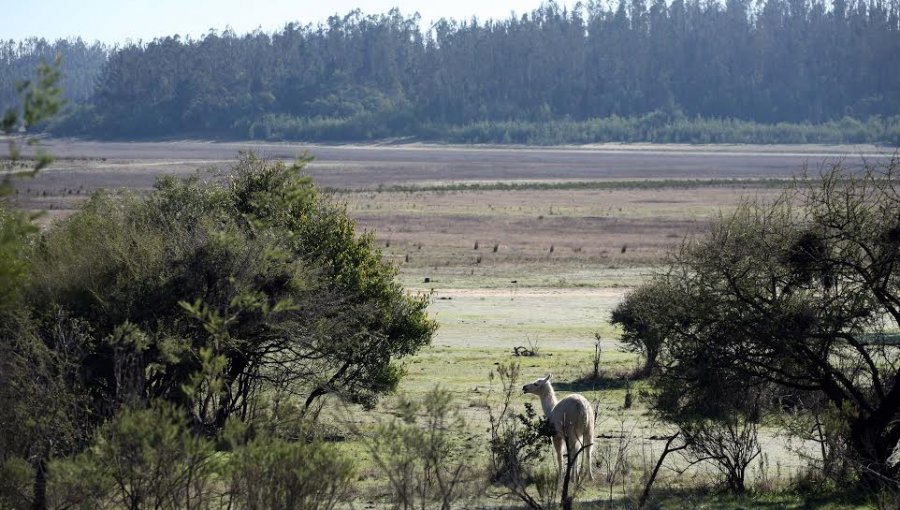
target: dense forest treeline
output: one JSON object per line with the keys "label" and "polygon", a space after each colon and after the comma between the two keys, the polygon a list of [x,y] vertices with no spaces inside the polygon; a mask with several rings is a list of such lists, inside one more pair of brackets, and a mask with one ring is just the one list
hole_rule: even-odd
{"label": "dense forest treeline", "polygon": [[187,135],[289,139],[356,140],[402,136],[469,142],[553,143],[602,141],[769,142],[900,142],[900,3],[896,0],[764,0],[760,1],[622,0],[616,3],[589,2],[568,10],[551,2],[526,15],[500,20],[439,21],[425,31],[417,16],[405,17],[397,9],[381,15],[364,15],[358,10],[318,25],[289,24],[276,33],[210,33],[199,39],[169,37],[115,48],[99,75],[93,95],[54,127],[57,132],[108,137]]}
{"label": "dense forest treeline", "polygon": [[97,79],[106,61],[111,48],[98,42],[89,44],[79,38],[69,39],[60,39],[52,43],[42,38],[30,38],[23,41],[0,40],[0,106],[7,106],[18,101],[17,83],[34,78],[36,70],[41,62],[52,63],[58,55],[64,57],[61,61],[62,78],[60,83],[66,100],[76,103],[82,103],[90,100],[93,95]]}

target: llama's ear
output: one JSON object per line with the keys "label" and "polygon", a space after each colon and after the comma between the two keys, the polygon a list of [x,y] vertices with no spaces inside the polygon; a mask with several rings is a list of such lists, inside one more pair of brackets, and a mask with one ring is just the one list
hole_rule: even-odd
{"label": "llama's ear", "polygon": [[545,382],[549,382],[552,376],[552,373],[548,373],[545,377],[544,380]]}

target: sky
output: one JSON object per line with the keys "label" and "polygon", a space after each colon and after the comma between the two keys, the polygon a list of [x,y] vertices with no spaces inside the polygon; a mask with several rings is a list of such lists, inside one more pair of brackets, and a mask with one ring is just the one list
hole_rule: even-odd
{"label": "sky", "polygon": [[[393,7],[398,7],[404,15],[421,13],[424,29],[433,21],[442,18],[468,19],[474,15],[480,19],[505,18],[514,12],[520,15],[532,11],[541,4],[540,0],[242,0],[0,0],[0,39],[20,40],[33,35],[50,39],[79,36],[89,42],[96,40],[110,44],[141,40],[148,41],[160,36],[175,35],[200,37],[212,28],[221,31],[230,26],[238,35],[259,28],[269,33],[280,29],[288,22],[315,23],[335,14],[343,15],[357,7],[367,14],[386,12]],[[561,5],[573,5],[575,2],[557,1]]]}

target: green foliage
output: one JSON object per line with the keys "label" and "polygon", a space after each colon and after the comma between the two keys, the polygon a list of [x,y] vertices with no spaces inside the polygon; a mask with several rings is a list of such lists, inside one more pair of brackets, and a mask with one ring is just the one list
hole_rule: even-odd
{"label": "green foliage", "polygon": [[840,144],[879,143],[894,146],[899,144],[900,117],[873,117],[860,121],[849,117],[819,123],[803,122],[785,122],[769,123],[733,118],[667,116],[660,110],[642,115],[598,117],[582,120],[560,119],[544,122],[512,120],[474,122],[462,125],[435,125],[423,129],[425,138],[461,143],[527,144],[532,145],[582,144],[612,142],[631,142],[711,144],[717,143],[740,144]]}
{"label": "green foliage", "polygon": [[16,308],[17,304],[20,286],[27,274],[28,268],[27,260],[23,257],[28,236],[36,232],[32,224],[20,213],[11,210],[0,204],[0,315],[10,312]]}
{"label": "green foliage", "polygon": [[401,398],[397,406],[398,418],[379,425],[366,446],[375,463],[389,482],[395,507],[404,509],[438,507],[449,510],[459,501],[468,499],[478,493],[479,473],[475,464],[476,452],[473,437],[469,435],[459,409],[454,406],[450,392],[436,387],[425,395],[421,401]]}
{"label": "green foliage", "polygon": [[355,463],[335,447],[318,439],[290,442],[260,430],[252,434],[246,424],[232,420],[217,441],[228,451],[216,451],[216,442],[192,431],[187,418],[182,411],[167,403],[155,402],[147,409],[125,408],[99,430],[92,445],[82,453],[50,463],[48,502],[54,508],[200,509],[215,508],[263,509],[280,508],[328,509],[347,499],[355,473]]}
{"label": "green foliage", "polygon": [[756,424],[770,399],[770,388],[806,412],[822,413],[824,400],[831,423],[821,437],[842,430],[858,474],[865,481],[878,485],[897,471],[886,459],[900,438],[900,376],[898,354],[890,338],[900,327],[900,274],[898,270],[900,220],[897,195],[897,160],[855,176],[838,166],[816,179],[804,178],[773,203],[748,203],[713,225],[707,235],[684,246],[671,265],[643,292],[642,306],[656,307],[656,314],[642,316],[656,331],[667,331],[660,373],[654,380],[654,406],[665,417],[678,423],[697,423],[709,418],[727,423],[737,417]]}
{"label": "green foliage", "polygon": [[60,313],[50,318],[52,327],[42,335],[37,335],[25,314],[19,311],[5,314],[0,322],[0,462],[15,457],[27,460],[35,465],[52,455],[69,453],[80,447],[89,433],[85,426],[91,414],[86,408],[87,400],[77,371],[83,355],[80,345],[88,333],[87,324]]}
{"label": "green foliage", "polygon": [[132,509],[205,509],[212,498],[211,481],[216,471],[216,458],[212,442],[191,432],[187,421],[181,411],[168,404],[156,403],[148,409],[123,409],[113,421],[101,427],[95,444],[77,460],[94,471],[85,480],[89,492],[91,487],[104,486],[104,479],[111,487],[107,496],[114,505]]}
{"label": "green foliage", "polygon": [[413,353],[429,342],[435,326],[425,313],[427,299],[409,297],[395,280],[396,269],[382,261],[369,236],[358,236],[346,212],[321,196],[299,165],[289,166],[244,155],[225,182],[163,178],[149,195],[97,193],[80,211],[46,231],[29,256],[33,271],[26,287],[26,304],[35,310],[40,332],[49,328],[48,311],[60,308],[91,325],[91,335],[83,341],[86,354],[80,369],[89,386],[95,409],[102,414],[122,403],[163,399],[189,408],[193,422],[211,432],[221,428],[232,413],[246,417],[259,393],[270,387],[306,399],[307,406],[321,396],[336,392],[356,403],[373,404],[378,395],[394,389],[401,374],[393,360]]}
{"label": "green foliage", "polygon": [[610,323],[622,327],[621,341],[629,351],[641,353],[645,360],[644,373],[649,375],[657,368],[658,358],[664,349],[671,325],[661,323],[657,318],[658,310],[668,304],[669,298],[667,294],[668,289],[665,285],[649,283],[642,286],[628,293],[620,304],[611,312]]}
{"label": "green foliage", "polygon": [[[78,444],[84,412],[80,412],[82,401],[75,389],[77,383],[71,377],[70,363],[78,355],[65,347],[61,353],[53,353],[35,337],[25,311],[21,307],[21,290],[26,281],[30,267],[24,254],[30,237],[37,230],[26,215],[13,209],[7,199],[13,193],[12,180],[24,176],[32,176],[52,161],[51,156],[39,148],[37,138],[26,138],[26,143],[34,148],[34,165],[28,170],[22,171],[18,161],[21,157],[20,134],[54,115],[62,104],[58,84],[60,77],[60,62],[58,57],[53,66],[43,62],[38,66],[36,83],[30,81],[16,82],[19,105],[5,107],[0,125],[0,132],[7,137],[8,155],[0,164],[3,177],[0,181],[0,407],[0,463],[9,482],[0,487],[0,504],[21,508],[29,498],[36,509],[45,507],[46,462],[54,449],[65,452]],[[65,345],[66,328],[60,327],[47,334],[49,342]],[[22,462],[30,463],[33,477],[21,469],[15,469]],[[23,488],[25,481],[34,483],[27,497]],[[23,400],[23,396],[37,398],[35,402]]]}
{"label": "green foliage", "polygon": [[32,464],[26,460],[19,457],[6,457],[0,463],[0,508],[7,510],[24,510],[30,508],[30,504],[34,471]]}
{"label": "green foliage", "polygon": [[240,508],[259,510],[277,508],[330,509],[347,500],[356,472],[356,464],[349,456],[341,452],[334,446],[317,439],[310,441],[290,442],[264,435],[245,442],[238,441],[233,443],[228,464],[229,499]]}
{"label": "green foliage", "polygon": [[582,144],[617,142],[683,143],[700,144],[847,144],[876,143],[890,145],[900,145],[900,120],[897,116],[883,117],[872,116],[862,121],[850,117],[818,123],[802,122],[780,122],[772,124],[729,118],[697,117],[667,117],[648,125],[648,120],[657,118],[663,112],[655,111],[644,115],[597,117],[583,120],[557,119],[541,122],[522,120],[488,120],[459,124],[424,124],[411,118],[402,123],[403,116],[386,117],[387,113],[361,114],[343,118],[321,117],[299,117],[281,113],[264,116],[251,124],[249,138],[275,140],[306,140],[329,141],[368,140],[392,137],[413,136],[421,139],[468,144],[514,144],[537,145]]}
{"label": "green foliage", "polygon": [[220,438],[220,443],[227,446],[228,452],[215,452],[215,442],[192,432],[188,421],[182,412],[169,404],[155,402],[149,409],[124,409],[108,424],[101,428],[93,445],[84,454],[51,463],[50,500],[57,507],[190,509],[219,508],[263,509],[276,508],[329,509],[347,498],[355,473],[355,463],[335,447],[319,440],[290,442],[259,431],[250,441],[242,439],[250,433],[245,425],[233,421]]}
{"label": "green foliage", "polygon": [[94,453],[88,451],[80,454],[67,457],[59,457],[52,460],[48,466],[47,495],[47,508],[68,508],[82,510],[93,510],[114,508],[112,495],[115,488],[115,483],[108,471],[102,468],[101,462],[107,464],[115,459],[97,459]]}

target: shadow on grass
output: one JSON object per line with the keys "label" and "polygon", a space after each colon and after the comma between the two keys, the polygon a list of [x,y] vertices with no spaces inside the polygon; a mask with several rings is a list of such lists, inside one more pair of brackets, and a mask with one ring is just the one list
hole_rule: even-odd
{"label": "shadow on grass", "polygon": [[[702,489],[670,489],[661,488],[653,490],[646,508],[695,508],[733,510],[802,510],[811,509],[848,510],[868,507],[871,502],[863,495],[857,492],[827,492],[812,494],[803,494],[795,492],[752,492],[742,495],[735,495]],[[635,498],[615,497],[577,501],[574,507],[578,509],[636,509]]]}
{"label": "shadow on grass", "polygon": [[[812,509],[835,510],[856,510],[873,508],[872,503],[865,495],[854,491],[825,491],[812,494],[788,491],[780,492],[751,492],[741,495],[728,494],[708,488],[653,488],[644,510],[659,509],[746,510],[803,510]],[[636,510],[637,495],[623,497],[620,493],[612,496],[596,496],[576,497],[572,508],[579,510]],[[494,508],[498,510],[508,510],[517,509],[522,507],[502,505]]]}
{"label": "shadow on grass", "polygon": [[587,377],[571,381],[553,381],[553,389],[566,392],[579,392],[603,390],[608,390],[625,389],[629,383],[628,379],[620,376],[612,377],[602,374],[599,378]]}
{"label": "shadow on grass", "polygon": [[573,505],[573,509],[584,510],[590,509],[593,510],[599,509],[608,510],[618,510],[635,508],[634,501],[629,498],[621,497],[615,497],[611,499],[607,498],[592,500],[576,500]]}

